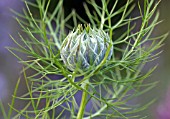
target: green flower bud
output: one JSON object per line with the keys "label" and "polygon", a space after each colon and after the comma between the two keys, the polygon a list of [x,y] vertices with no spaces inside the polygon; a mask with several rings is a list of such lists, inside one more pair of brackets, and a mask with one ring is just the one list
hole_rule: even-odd
{"label": "green flower bud", "polygon": [[[80,70],[85,71],[91,66],[96,66],[101,63],[105,56],[105,54],[109,46],[110,39],[108,34],[103,31],[104,30],[98,29],[92,29],[88,24],[83,30],[83,28],[80,24],[77,29],[74,32],[74,30],[70,33],[68,35],[63,42],[61,47],[60,54],[63,61],[69,70],[73,71],[76,69]],[[112,47],[109,54],[107,59],[109,60],[111,57],[113,50],[113,45]]]}

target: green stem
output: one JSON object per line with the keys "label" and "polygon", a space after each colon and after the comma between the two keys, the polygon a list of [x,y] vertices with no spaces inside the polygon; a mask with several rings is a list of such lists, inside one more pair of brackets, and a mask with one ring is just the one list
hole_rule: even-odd
{"label": "green stem", "polygon": [[86,106],[88,93],[87,92],[88,88],[88,84],[85,83],[84,85],[83,83],[84,89],[85,90],[87,91],[83,91],[82,96],[81,102],[79,110],[77,117],[77,119],[82,119],[84,115],[84,113]]}

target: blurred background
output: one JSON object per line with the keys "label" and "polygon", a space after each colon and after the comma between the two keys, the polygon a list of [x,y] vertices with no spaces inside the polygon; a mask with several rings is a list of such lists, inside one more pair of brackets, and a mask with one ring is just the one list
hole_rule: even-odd
{"label": "blurred background", "polygon": [[[15,86],[16,83],[20,75],[20,71],[22,70],[22,66],[18,63],[16,58],[4,47],[9,46],[14,47],[16,46],[13,42],[9,36],[10,33],[14,38],[18,39],[18,32],[22,32],[19,26],[13,17],[16,16],[9,9],[13,9],[17,11],[17,12],[21,12],[24,6],[24,4],[19,0],[0,0],[0,99],[3,103],[5,106],[6,110],[8,110],[8,103],[10,103],[11,99]],[[148,80],[159,81],[158,85],[153,89],[139,98],[139,101],[143,103],[148,101],[149,100],[156,98],[158,99],[150,108],[144,111],[142,115],[148,115],[148,119],[170,119],[170,34],[164,43],[164,46],[160,49],[164,51],[163,52],[160,56],[160,58],[151,63],[151,66],[155,64],[159,64],[158,68],[156,69],[152,75]],[[169,32],[170,28],[170,0],[162,0],[162,1],[159,6],[160,16],[160,20],[164,20],[163,21],[160,25],[156,27],[153,33],[153,36],[157,36],[164,33]],[[74,8],[79,11],[80,14],[84,14],[82,10],[81,11],[82,7],[81,5],[82,1],[80,0],[65,0],[65,4],[64,5],[67,13],[71,10],[70,9]],[[19,85],[18,95],[23,94],[26,92],[25,85],[23,80],[21,80],[20,87]],[[16,103],[17,108],[18,107],[22,106],[22,103]],[[0,119],[2,118],[2,115],[0,110]]]}

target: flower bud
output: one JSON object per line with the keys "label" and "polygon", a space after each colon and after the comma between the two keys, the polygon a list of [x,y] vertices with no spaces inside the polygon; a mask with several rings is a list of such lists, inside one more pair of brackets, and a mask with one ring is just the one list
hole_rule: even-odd
{"label": "flower bud", "polygon": [[[74,32],[74,30],[68,34],[68,35],[64,40],[61,47],[60,52],[61,57],[64,63],[69,70],[73,71],[76,69],[83,71],[85,71],[91,66],[96,66],[101,63],[105,56],[105,54],[109,46],[110,39],[108,34],[103,31],[104,30],[98,29],[92,29],[88,24],[83,30],[83,28],[80,24],[77,29]],[[109,54],[107,59],[109,60],[111,57],[113,50],[113,45],[112,47]]]}

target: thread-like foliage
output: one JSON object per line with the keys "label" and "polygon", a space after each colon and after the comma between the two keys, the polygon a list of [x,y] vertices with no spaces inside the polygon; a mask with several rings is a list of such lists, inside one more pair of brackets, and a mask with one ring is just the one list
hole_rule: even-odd
{"label": "thread-like foliage", "polygon": [[[137,104],[131,105],[129,101],[153,88],[157,84],[156,82],[144,83],[144,80],[148,78],[153,71],[155,70],[156,66],[150,69],[145,74],[143,71],[144,65],[158,57],[160,53],[158,50],[161,46],[167,34],[161,35],[163,36],[152,37],[152,30],[162,21],[158,21],[159,15],[157,8],[160,1],[156,2],[153,0],[143,0],[143,5],[142,7],[138,1],[137,5],[140,15],[132,18],[131,14],[135,7],[135,0],[127,0],[126,4],[125,4],[118,9],[117,4],[122,1],[117,0],[113,1],[109,0],[101,0],[101,5],[97,4],[95,0],[88,0],[84,4],[84,8],[89,21],[85,20],[74,10],[66,16],[64,11],[63,0],[59,0],[52,12],[48,12],[52,1],[48,0],[36,0],[36,2],[25,1],[26,9],[22,10],[24,14],[20,14],[13,11],[18,17],[16,18],[22,29],[27,34],[23,36],[19,32],[20,39],[15,39],[11,36],[12,40],[19,46],[16,48],[8,47],[8,50],[17,57],[20,62],[24,65],[23,72],[27,87],[28,93],[19,97],[15,93],[14,98],[27,101],[29,103],[21,110],[16,110],[12,103],[10,109],[19,113],[12,118],[18,118],[23,117],[31,119],[32,118],[54,119],[68,118],[73,119],[75,118],[80,119],[79,116],[84,119],[110,118],[123,119],[142,118],[148,115],[138,115],[140,111],[146,109],[153,101],[150,102],[145,105],[141,105]],[[68,32],[78,27],[78,24],[89,24],[94,28],[101,29],[108,33],[111,40],[108,50],[106,52],[108,55],[113,45],[113,52],[111,60],[107,60],[107,54],[98,66],[92,67],[87,71],[78,73],[68,70],[60,56],[60,51],[61,45]],[[28,58],[25,60],[18,56],[16,52],[24,53]],[[29,69],[33,69],[34,73],[28,76],[25,72]],[[79,96],[82,91],[84,95],[84,99],[82,95],[82,104],[79,103]],[[32,9],[37,10],[36,14],[32,13]],[[123,28],[124,28],[123,33],[117,30]],[[93,12],[89,9],[93,7]],[[74,26],[70,25],[70,20]],[[114,22],[115,17],[118,21]],[[134,29],[138,26],[138,30]],[[139,25],[138,21],[142,22]],[[5,113],[2,114],[6,117]],[[0,102],[0,106],[3,107]]]}

